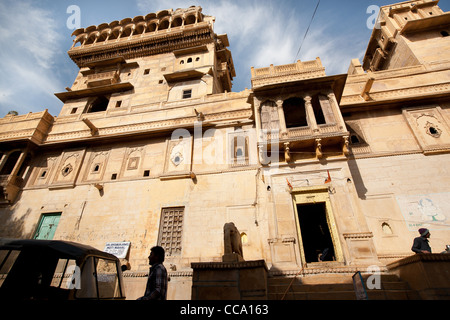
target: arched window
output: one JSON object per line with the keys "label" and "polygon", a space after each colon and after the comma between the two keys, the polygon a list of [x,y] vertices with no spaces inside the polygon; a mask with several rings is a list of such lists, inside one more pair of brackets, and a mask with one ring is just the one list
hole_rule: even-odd
{"label": "arched window", "polygon": [[241,241],[243,245],[247,244],[248,242],[248,238],[247,234],[243,232],[240,236],[241,236]]}
{"label": "arched window", "polygon": [[131,25],[129,26],[128,26],[125,28],[123,34],[122,32],[122,37],[128,37],[132,34],[133,28]]}
{"label": "arched window", "polygon": [[195,24],[196,19],[195,15],[190,15],[186,17],[185,21],[185,25],[188,25]]}
{"label": "arched window", "polygon": [[388,223],[384,222],[383,224],[382,222],[382,230],[384,234],[388,235],[392,235],[393,233],[392,229]]}
{"label": "arched window", "polygon": [[95,41],[97,37],[97,34],[95,33],[93,33],[89,35],[89,37],[85,43],[85,45],[93,44]]}
{"label": "arched window", "polygon": [[9,155],[7,160],[0,173],[0,175],[7,175],[11,174],[21,154],[21,151],[15,151]]}
{"label": "arched window", "polygon": [[149,24],[146,30],[147,34],[148,32],[152,32],[156,31],[156,27],[157,27],[156,23],[153,22]]}
{"label": "arched window", "polygon": [[141,23],[137,25],[135,30],[134,34],[136,34],[140,35],[144,33],[145,25],[142,23]]}
{"label": "arched window", "polygon": [[171,27],[171,28],[180,27],[182,26],[182,18],[180,17],[175,18],[172,22]]}
{"label": "arched window", "polygon": [[291,98],[284,101],[283,105],[284,115],[285,115],[286,127],[289,128],[303,127],[308,126],[306,115],[305,104],[304,100],[301,98]]}
{"label": "arched window", "polygon": [[117,28],[113,30],[109,38],[109,40],[114,40],[119,38],[120,32],[120,28]]}
{"label": "arched window", "polygon": [[167,20],[163,20],[160,24],[158,30],[165,30],[169,28],[169,20],[165,19]]}
{"label": "arched window", "polygon": [[108,33],[106,32],[104,32],[98,37],[97,42],[97,43],[106,41],[107,37],[108,37]]}

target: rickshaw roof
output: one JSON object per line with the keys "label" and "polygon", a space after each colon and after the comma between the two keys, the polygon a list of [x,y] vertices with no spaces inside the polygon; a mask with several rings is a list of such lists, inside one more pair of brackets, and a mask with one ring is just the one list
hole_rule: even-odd
{"label": "rickshaw roof", "polygon": [[60,256],[64,258],[76,259],[78,261],[82,260],[85,256],[93,255],[108,259],[117,260],[118,258],[113,255],[90,246],[70,241],[54,240],[43,240],[28,239],[24,240],[13,240],[6,243],[0,247],[0,249],[8,249],[31,250],[35,252],[42,251],[50,252],[56,256]]}

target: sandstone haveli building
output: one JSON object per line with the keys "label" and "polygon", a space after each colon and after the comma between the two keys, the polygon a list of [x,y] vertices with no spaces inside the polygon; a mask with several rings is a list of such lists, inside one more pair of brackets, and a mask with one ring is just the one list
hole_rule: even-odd
{"label": "sandstone haveli building", "polygon": [[[45,111],[0,118],[0,238],[62,239],[84,243],[101,249],[111,242],[130,243],[123,261],[132,267],[124,273],[129,300],[141,296],[146,282],[149,249],[158,243],[166,249],[166,266],[170,274],[169,299],[191,299],[192,263],[221,261],[223,253],[223,225],[233,221],[241,234],[245,260],[264,260],[271,277],[292,277],[301,270],[304,277],[348,275],[375,265],[384,273],[390,263],[412,255],[411,246],[419,228],[426,227],[432,231],[431,246],[435,252],[441,252],[450,241],[450,170],[448,165],[450,146],[450,15],[439,8],[438,1],[423,0],[402,2],[381,8],[378,25],[373,31],[363,61],[352,60],[347,74],[327,75],[320,59],[251,69],[252,90],[231,92],[235,69],[227,35],[214,33],[214,17],[205,15],[200,7],[163,11],[79,29],[73,32],[74,44],[67,53],[80,69],[72,86],[55,95],[65,104],[56,117]],[[281,298],[275,293],[268,297]]]}

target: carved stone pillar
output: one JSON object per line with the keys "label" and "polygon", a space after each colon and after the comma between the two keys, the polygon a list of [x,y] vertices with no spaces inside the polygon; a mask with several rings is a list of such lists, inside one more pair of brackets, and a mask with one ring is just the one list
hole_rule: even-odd
{"label": "carved stone pillar", "polygon": [[280,130],[280,134],[281,138],[287,138],[288,136],[287,128],[286,123],[283,107],[283,100],[278,100],[277,103],[277,108],[279,119]]}
{"label": "carved stone pillar", "polygon": [[328,93],[328,98],[330,102],[332,108],[335,114],[335,117],[338,125],[341,130],[346,130],[346,126],[336,98],[335,94],[333,92],[329,92],[331,93]]}
{"label": "carved stone pillar", "polygon": [[15,176],[18,174],[21,167],[23,163],[24,162],[28,152],[26,151],[28,150],[25,150],[21,152],[21,154],[18,159],[10,175],[10,178]]}
{"label": "carved stone pillar", "polygon": [[307,115],[308,123],[313,132],[319,132],[319,130],[316,119],[315,118],[314,112],[312,104],[312,97],[308,95],[304,97],[306,114]]}
{"label": "carved stone pillar", "polygon": [[261,102],[256,98],[254,98],[254,108],[256,127],[257,137],[257,141],[258,143],[262,141],[261,121]]}
{"label": "carved stone pillar", "polygon": [[4,153],[6,154],[3,154],[0,160],[0,171],[1,171],[6,163],[8,158],[8,154]]}

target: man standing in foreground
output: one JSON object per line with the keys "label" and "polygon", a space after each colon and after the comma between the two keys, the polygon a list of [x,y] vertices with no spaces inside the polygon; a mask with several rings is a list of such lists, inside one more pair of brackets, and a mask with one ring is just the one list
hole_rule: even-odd
{"label": "man standing in foreground", "polygon": [[156,247],[151,248],[149,257],[148,258],[151,266],[146,288],[144,296],[137,299],[138,300],[167,300],[167,282],[168,282],[166,269],[163,264],[165,257],[165,252],[163,248],[159,246],[154,246]]}
{"label": "man standing in foreground", "polygon": [[424,228],[422,228],[418,230],[421,236],[414,239],[413,245],[411,249],[413,252],[418,253],[432,253],[431,248],[429,244],[428,238],[430,237],[430,233],[428,229]]}

